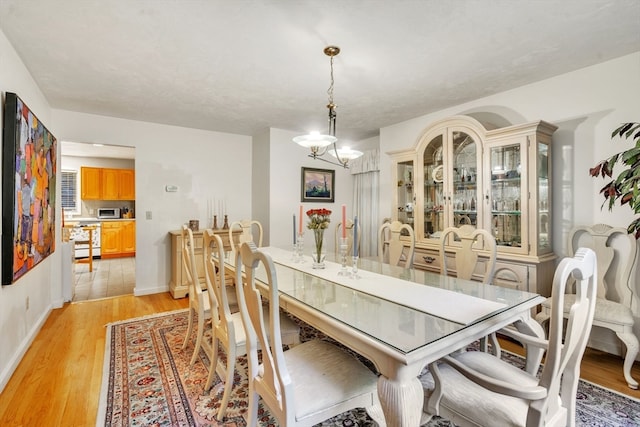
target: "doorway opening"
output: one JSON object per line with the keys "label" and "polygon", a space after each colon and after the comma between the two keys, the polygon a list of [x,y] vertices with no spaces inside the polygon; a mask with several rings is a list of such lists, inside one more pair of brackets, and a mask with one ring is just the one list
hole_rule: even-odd
{"label": "doorway opening", "polygon": [[[71,272],[69,283],[63,283],[65,298],[75,302],[132,294],[135,287],[135,233],[136,210],[135,205],[135,147],[61,141],[62,201],[64,221],[63,236],[63,246],[68,242],[72,252],[71,257],[63,257],[64,269],[69,268]],[[88,225],[94,227],[92,245],[93,263],[76,262],[89,256],[87,238],[81,234]]]}

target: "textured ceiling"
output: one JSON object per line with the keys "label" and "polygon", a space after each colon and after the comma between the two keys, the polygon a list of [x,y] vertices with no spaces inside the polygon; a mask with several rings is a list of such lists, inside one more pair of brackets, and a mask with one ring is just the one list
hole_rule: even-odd
{"label": "textured ceiling", "polygon": [[0,0],[0,26],[53,108],[167,124],[250,135],[270,127],[304,132],[327,129],[327,91],[329,84],[329,58],[322,53],[325,46],[335,44],[343,50],[335,60],[335,101],[338,106],[337,135],[341,140],[358,139],[377,135],[379,128],[477,98],[513,88],[640,50],[640,0],[451,0],[396,1],[360,0],[228,0]]}

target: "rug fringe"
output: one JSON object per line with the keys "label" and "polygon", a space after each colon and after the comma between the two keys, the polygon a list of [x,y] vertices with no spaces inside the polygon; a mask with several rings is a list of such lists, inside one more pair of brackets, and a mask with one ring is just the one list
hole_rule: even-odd
{"label": "rug fringe", "polygon": [[170,311],[155,313],[143,316],[133,318],[125,319],[105,324],[105,327],[117,325],[132,322],[143,320],[170,315],[182,312],[188,312],[188,308],[183,309],[178,309]]}

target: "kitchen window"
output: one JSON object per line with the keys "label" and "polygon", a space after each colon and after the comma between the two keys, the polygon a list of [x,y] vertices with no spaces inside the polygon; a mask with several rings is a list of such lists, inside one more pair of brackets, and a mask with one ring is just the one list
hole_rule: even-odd
{"label": "kitchen window", "polygon": [[79,175],[78,170],[62,170],[61,177],[61,185],[62,197],[61,195],[62,207],[65,215],[80,214],[79,195]]}

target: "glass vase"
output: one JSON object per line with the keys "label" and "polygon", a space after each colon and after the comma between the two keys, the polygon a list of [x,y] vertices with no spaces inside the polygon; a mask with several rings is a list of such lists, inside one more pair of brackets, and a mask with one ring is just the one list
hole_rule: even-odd
{"label": "glass vase", "polygon": [[323,250],[323,245],[324,229],[318,228],[314,230],[315,246],[314,250],[312,254],[313,263],[312,268],[317,269],[321,269],[325,268],[325,254]]}

